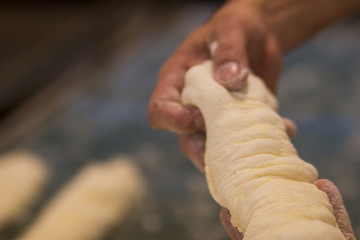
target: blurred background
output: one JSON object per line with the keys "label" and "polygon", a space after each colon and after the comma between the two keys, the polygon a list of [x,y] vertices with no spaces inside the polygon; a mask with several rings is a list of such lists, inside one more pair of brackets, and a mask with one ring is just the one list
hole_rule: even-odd
{"label": "blurred background", "polygon": [[[33,219],[50,198],[87,163],[124,153],[133,156],[147,182],[148,194],[141,207],[130,216],[128,221],[106,238],[110,240],[141,239],[147,240],[164,239],[212,240],[229,239],[218,218],[219,208],[210,197],[203,177],[179,150],[176,135],[167,132],[152,130],[146,120],[147,104],[156,83],[156,75],[161,65],[189,33],[204,22],[223,1],[107,1],[1,1],[0,6],[0,153],[24,148],[43,157],[52,169],[52,177],[40,202],[32,214]],[[356,235],[360,237],[360,94],[360,17],[355,16],[324,31],[315,38],[289,54],[286,59],[278,90],[281,115],[292,118],[298,125],[300,134],[293,141],[301,157],[317,167],[321,178],[329,178],[339,187],[350,215]],[[12,239],[26,227],[27,223],[0,231],[0,239]]]}

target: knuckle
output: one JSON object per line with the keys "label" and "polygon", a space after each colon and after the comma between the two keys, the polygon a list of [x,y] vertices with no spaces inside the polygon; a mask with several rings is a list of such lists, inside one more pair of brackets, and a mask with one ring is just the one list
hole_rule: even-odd
{"label": "knuckle", "polygon": [[223,43],[219,44],[216,52],[218,52],[216,53],[220,55],[223,54],[230,55],[234,53],[234,51],[237,47],[234,43],[230,42],[221,42]]}
{"label": "knuckle", "polygon": [[242,54],[241,55],[241,50],[240,46],[230,42],[226,42],[219,44],[219,45],[214,55],[214,59],[219,62],[226,61],[234,60],[235,61],[241,58]]}
{"label": "knuckle", "polygon": [[148,114],[147,118],[150,125],[153,129],[159,129],[160,127],[156,120],[155,119],[153,114]]}
{"label": "knuckle", "polygon": [[248,24],[247,19],[239,15],[231,14],[225,14],[227,15],[223,15],[219,20],[217,24],[217,29],[218,31],[223,33],[227,33],[231,32],[235,30],[246,29]]}
{"label": "knuckle", "polygon": [[245,26],[244,25],[246,22],[244,18],[239,15],[238,15],[231,14],[226,16],[224,20],[226,21],[228,26],[237,27],[237,28],[241,26]]}
{"label": "knuckle", "polygon": [[147,114],[147,119],[151,127],[155,129],[159,129],[161,128],[159,116],[159,102],[158,102],[154,101],[156,102],[151,102],[148,109]]}

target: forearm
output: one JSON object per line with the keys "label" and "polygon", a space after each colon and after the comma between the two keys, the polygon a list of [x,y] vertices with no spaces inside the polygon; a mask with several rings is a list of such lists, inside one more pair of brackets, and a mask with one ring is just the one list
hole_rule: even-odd
{"label": "forearm", "polygon": [[274,34],[283,52],[287,52],[296,46],[307,40],[319,31],[337,21],[360,10],[360,0],[243,0],[249,3],[252,1],[253,5],[260,10],[260,14],[263,16],[266,23]]}

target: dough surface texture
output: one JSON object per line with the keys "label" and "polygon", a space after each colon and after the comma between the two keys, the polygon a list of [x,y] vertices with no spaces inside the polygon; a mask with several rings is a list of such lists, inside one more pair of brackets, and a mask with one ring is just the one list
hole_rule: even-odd
{"label": "dough surface texture", "polygon": [[244,240],[338,240],[345,239],[337,225],[332,208],[325,193],[319,190],[312,184],[317,178],[317,171],[312,165],[301,160],[285,131],[285,127],[280,116],[276,113],[277,103],[276,99],[261,80],[253,75],[249,76],[245,87],[235,92],[229,92],[213,79],[212,61],[207,61],[202,64],[194,66],[185,75],[185,86],[182,93],[182,102],[186,105],[196,105],[204,115],[206,130],[205,171],[208,185],[211,195],[220,205],[229,209],[233,226],[237,227],[244,235]]}
{"label": "dough surface texture", "polygon": [[74,179],[61,190],[40,214],[31,227],[21,236],[17,239],[24,240],[97,240],[104,239],[109,231],[117,224],[121,223],[125,220],[140,201],[145,192],[145,186],[141,175],[137,168],[129,158],[119,157],[110,161],[90,164],[80,171]]}

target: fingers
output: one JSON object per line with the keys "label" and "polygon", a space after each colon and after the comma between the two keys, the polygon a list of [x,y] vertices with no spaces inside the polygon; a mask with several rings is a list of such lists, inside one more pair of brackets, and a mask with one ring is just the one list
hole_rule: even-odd
{"label": "fingers", "polygon": [[214,62],[214,75],[217,81],[230,90],[236,90],[240,88],[245,84],[249,71],[246,49],[247,41],[243,28],[239,27],[241,24],[237,18],[224,18],[215,23],[213,35],[208,43],[211,56]]}
{"label": "fingers", "polygon": [[185,135],[179,135],[179,141],[180,147],[183,152],[194,164],[202,173],[204,173],[204,169],[205,163],[204,163],[205,141],[205,133],[203,132],[198,132],[200,133]]}
{"label": "fingers", "polygon": [[328,195],[329,201],[333,207],[335,217],[338,225],[340,229],[344,235],[347,240],[356,240],[351,224],[348,214],[345,207],[340,193],[336,186],[330,181],[326,179],[320,179],[314,182],[314,183],[318,188],[319,189],[323,191]]}
{"label": "fingers", "polygon": [[282,53],[274,37],[268,36],[264,44],[264,53],[259,56],[256,60],[251,61],[252,70],[263,79],[271,91],[275,92],[277,80],[282,66]]}
{"label": "fingers", "polygon": [[153,100],[150,104],[148,112],[148,120],[151,126],[156,129],[164,129],[182,134],[187,133],[195,132],[204,128],[204,121],[200,112],[196,107],[185,107],[176,101],[172,101],[164,99],[160,99],[158,100]]}
{"label": "fingers", "polygon": [[179,133],[186,134],[198,131],[204,128],[204,122],[200,112],[196,107],[184,107],[180,102],[181,93],[184,83],[184,77],[185,73],[190,67],[203,61],[208,58],[208,55],[205,43],[200,41],[199,34],[200,29],[199,31],[190,36],[171,58],[164,64],[159,74],[158,83],[150,100],[148,111],[148,120],[151,126],[156,129],[164,129]]}
{"label": "fingers", "polygon": [[243,238],[243,234],[238,231],[238,229],[233,226],[230,221],[231,217],[229,210],[225,208],[221,208],[223,209],[220,212],[220,219],[224,227],[232,240],[242,240]]}
{"label": "fingers", "polygon": [[297,132],[297,127],[295,123],[291,120],[287,118],[283,118],[283,122],[285,126],[286,132],[289,137],[290,138],[294,138],[296,136]]}

